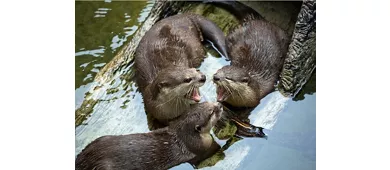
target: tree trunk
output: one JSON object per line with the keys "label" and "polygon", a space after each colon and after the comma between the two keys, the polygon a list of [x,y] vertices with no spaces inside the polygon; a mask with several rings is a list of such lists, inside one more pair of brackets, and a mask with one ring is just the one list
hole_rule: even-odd
{"label": "tree trunk", "polygon": [[282,72],[281,73],[281,79],[279,85],[279,89],[282,94],[286,96],[295,96],[299,92],[302,87],[309,79],[315,69],[316,65],[316,1],[304,1],[301,8],[295,27],[292,38]]}

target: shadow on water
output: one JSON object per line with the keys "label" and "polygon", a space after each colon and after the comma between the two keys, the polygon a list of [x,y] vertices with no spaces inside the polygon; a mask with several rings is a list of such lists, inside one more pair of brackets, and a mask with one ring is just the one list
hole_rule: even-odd
{"label": "shadow on water", "polygon": [[[251,124],[268,129],[268,140],[257,138],[248,138],[242,139],[235,137],[217,139],[215,128],[212,132],[217,144],[222,147],[209,161],[202,164],[203,169],[278,169],[308,170],[315,169],[316,159],[316,118],[315,111],[316,107],[315,80],[315,71],[312,77],[295,98],[286,98],[276,91],[263,98],[261,104],[252,111],[248,118]],[[114,55],[126,41],[130,40],[132,35],[140,26],[147,16],[153,4],[152,2],[116,2],[112,3],[96,2],[76,2],[76,108],[84,99],[86,91],[97,71],[110,61]],[[76,137],[75,156],[89,143],[100,136],[148,132],[149,130],[143,104],[142,97],[132,79],[134,72],[131,63],[129,72],[126,76],[110,82],[114,88],[105,90],[103,97],[96,99],[96,105],[91,109],[92,115],[80,125],[76,127],[75,133]],[[216,101],[216,90],[211,77],[219,68],[230,63],[221,57],[206,44],[208,50],[207,57],[199,68],[207,77],[205,85],[200,88],[203,101]],[[185,163],[171,169],[194,169],[190,164]],[[236,130],[232,127],[226,129],[227,133],[232,133]]]}
{"label": "shadow on water", "polygon": [[314,70],[310,78],[306,83],[301,90],[293,99],[295,101],[303,100],[305,99],[305,95],[307,94],[311,95],[315,93],[316,91],[316,70]]}

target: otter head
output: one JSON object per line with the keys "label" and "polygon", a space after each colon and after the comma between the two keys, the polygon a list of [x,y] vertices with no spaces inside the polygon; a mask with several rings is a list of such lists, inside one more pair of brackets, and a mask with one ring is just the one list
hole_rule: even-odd
{"label": "otter head", "polygon": [[184,112],[187,112],[182,115],[176,120],[170,124],[169,128],[176,132],[180,139],[182,139],[188,149],[192,152],[198,154],[207,151],[211,145],[213,140],[212,136],[210,135],[210,131],[217,122],[221,117],[223,110],[223,108],[221,104],[217,102],[203,102],[205,103],[200,103],[192,106]]}
{"label": "otter head", "polygon": [[204,102],[192,106],[184,112],[187,112],[181,116],[178,120],[175,120],[175,122],[181,124],[179,130],[185,132],[183,133],[190,132],[196,133],[198,134],[202,134],[206,133],[209,134],[211,129],[217,122],[221,117],[222,116],[223,108],[221,104],[217,102]]}
{"label": "otter head", "polygon": [[[170,119],[174,118],[178,116],[191,104],[199,102],[201,98],[199,91],[199,87],[205,83],[206,79],[205,75],[198,70],[194,68],[178,67],[173,67],[165,69],[159,73],[153,82],[150,87],[152,99],[157,102],[157,109],[161,111],[161,119]],[[160,119],[159,116],[155,118]]]}
{"label": "otter head", "polygon": [[260,96],[258,87],[257,83],[253,80],[248,72],[244,69],[238,67],[232,66],[225,66],[220,69],[214,75],[213,80],[217,87],[217,100],[220,102],[225,102],[235,107],[254,107],[258,105],[260,101]]}

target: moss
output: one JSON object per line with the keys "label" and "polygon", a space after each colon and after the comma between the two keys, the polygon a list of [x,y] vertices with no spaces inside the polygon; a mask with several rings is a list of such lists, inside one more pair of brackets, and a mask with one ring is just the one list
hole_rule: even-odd
{"label": "moss", "polygon": [[101,88],[103,86],[95,86],[93,90],[95,91]]}
{"label": "moss", "polygon": [[84,100],[84,101],[80,107],[80,108],[75,111],[75,123],[76,127],[82,124],[92,112],[94,107],[98,101],[99,100],[95,100],[92,99],[88,100]]}
{"label": "moss", "polygon": [[242,139],[243,138],[235,137],[231,137],[226,143],[223,147],[210,157],[200,162],[196,167],[197,169],[201,168],[213,166],[221,160],[223,160],[225,157],[224,151],[226,150],[232,145],[238,141]]}
{"label": "moss", "polygon": [[127,96],[127,97],[131,95],[127,95],[132,91],[134,90],[130,89],[130,90],[126,90],[125,93],[120,97],[122,98]]}
{"label": "moss", "polygon": [[[130,67],[128,71],[122,74],[121,74],[119,78],[122,80],[124,80],[128,82],[132,81],[133,80],[135,75],[135,71],[134,67]],[[133,57],[134,59],[134,56]]]}
{"label": "moss", "polygon": [[226,36],[228,32],[233,28],[239,24],[237,19],[229,12],[221,8],[213,6],[214,5],[208,4],[202,4],[197,3],[193,4],[190,4],[184,8],[183,12],[184,11],[186,12],[198,14],[203,16],[214,22],[216,25],[220,27],[223,32],[224,32]]}
{"label": "moss", "polygon": [[132,91],[134,91],[133,86],[135,83],[132,81],[126,81],[122,86],[123,89],[126,90],[125,94],[123,95],[130,93]]}
{"label": "moss", "polygon": [[109,88],[111,89],[107,89],[107,94],[112,94],[117,92],[120,90],[117,88]]}
{"label": "moss", "polygon": [[110,86],[113,86],[115,84],[116,80],[117,79],[113,79],[110,83]]}
{"label": "moss", "polygon": [[220,151],[219,151],[209,158],[206,159],[199,163],[200,164],[195,167],[198,169],[206,167],[214,166],[215,164],[221,160],[223,160],[225,157],[225,155],[221,149]]}
{"label": "moss", "polygon": [[114,96],[116,97],[114,97],[111,99],[109,99],[109,101],[113,101],[118,99],[118,97]]}
{"label": "moss", "polygon": [[231,137],[236,133],[237,129],[237,128],[232,122],[228,121],[219,121],[216,127],[213,128],[214,133],[217,137],[219,139],[227,139]]}
{"label": "moss", "polygon": [[121,107],[119,108],[126,109],[128,105],[126,104],[130,102],[131,101],[127,99],[127,100],[124,101],[122,106],[119,106]]}
{"label": "moss", "polygon": [[93,96],[91,95],[93,94],[88,91],[89,92],[85,93],[85,97],[84,98],[86,99],[90,97],[91,96]]}

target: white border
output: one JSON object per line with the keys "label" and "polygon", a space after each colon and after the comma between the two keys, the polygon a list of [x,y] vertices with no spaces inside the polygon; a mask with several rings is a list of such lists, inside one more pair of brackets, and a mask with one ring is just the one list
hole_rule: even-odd
{"label": "white border", "polygon": [[[1,138],[0,142],[2,169],[74,169],[74,163],[74,17],[74,1],[18,1],[2,1],[0,35],[1,33],[1,66],[2,80],[0,84],[1,94]],[[390,5],[388,1],[326,1],[317,2],[317,80],[317,165],[318,169],[389,169],[388,159],[389,147],[388,129],[389,113],[388,105],[389,65],[389,28]]]}

